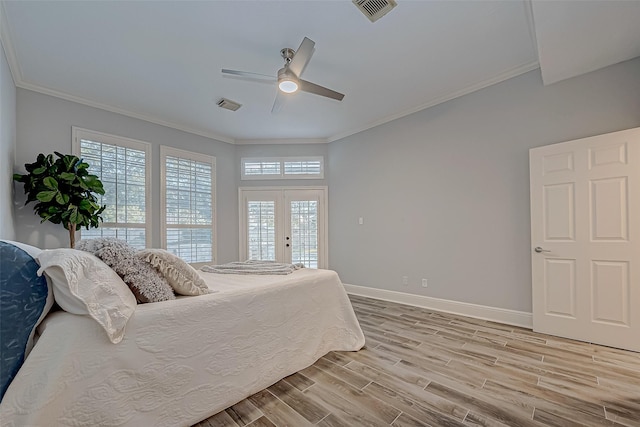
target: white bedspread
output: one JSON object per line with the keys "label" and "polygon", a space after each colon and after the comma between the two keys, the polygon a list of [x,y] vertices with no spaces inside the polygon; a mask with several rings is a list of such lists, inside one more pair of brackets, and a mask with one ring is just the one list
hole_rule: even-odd
{"label": "white bedspread", "polygon": [[41,337],[6,393],[0,406],[0,418],[2,426],[190,426],[291,374],[310,365],[329,351],[356,351],[364,345],[364,337],[342,285],[336,273],[328,270],[301,269],[287,276],[235,276],[200,272],[210,287],[218,293],[138,306],[121,343],[111,344],[99,324],[87,317],[57,311],[46,318],[41,329]]}

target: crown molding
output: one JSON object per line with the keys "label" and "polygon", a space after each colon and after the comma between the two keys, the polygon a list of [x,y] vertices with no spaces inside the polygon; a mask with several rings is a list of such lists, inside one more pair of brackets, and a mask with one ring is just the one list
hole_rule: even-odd
{"label": "crown molding", "polygon": [[235,139],[231,137],[188,127],[181,124],[160,119],[149,115],[111,106],[44,87],[25,82],[21,79],[14,78],[15,86],[82,104],[146,121],[231,144],[248,145],[271,144],[307,144],[330,143],[375,127],[445,102],[477,91],[533,70],[539,68],[538,60],[529,63],[513,68],[496,76],[447,94],[434,98],[423,104],[383,118],[354,129],[325,138],[296,138],[274,139]]}
{"label": "crown molding", "polygon": [[20,81],[15,84],[18,87],[81,104],[134,118],[171,128],[193,134],[231,144],[235,144],[235,139],[227,136],[189,127],[182,124],[162,119],[149,115],[97,102],[73,95],[23,81]]}
{"label": "crown molding", "polygon": [[329,143],[328,139],[324,138],[286,138],[284,139],[236,139],[235,142],[236,145],[254,145],[275,144],[279,144],[283,145],[290,144],[325,144]]}
{"label": "crown molding", "polygon": [[377,120],[360,127],[352,129],[348,131],[334,135],[327,139],[330,143],[375,127],[417,112],[460,97],[496,84],[525,73],[539,68],[539,61],[533,61],[513,68],[489,79],[484,80],[457,91],[452,92],[432,99],[423,104]]}

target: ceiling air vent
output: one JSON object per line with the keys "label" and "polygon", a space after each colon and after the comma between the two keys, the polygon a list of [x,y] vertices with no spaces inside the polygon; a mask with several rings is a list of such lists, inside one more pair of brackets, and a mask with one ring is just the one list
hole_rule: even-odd
{"label": "ceiling air vent", "polygon": [[217,103],[217,105],[221,108],[223,108],[228,110],[235,111],[239,109],[242,105],[238,103],[225,98],[221,98]]}
{"label": "ceiling air vent", "polygon": [[386,14],[395,7],[397,6],[396,0],[352,0],[353,2],[370,21],[374,22]]}

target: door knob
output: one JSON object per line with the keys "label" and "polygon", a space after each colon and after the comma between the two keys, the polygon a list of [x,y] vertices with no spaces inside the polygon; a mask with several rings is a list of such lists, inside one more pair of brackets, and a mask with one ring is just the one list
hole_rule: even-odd
{"label": "door knob", "polygon": [[536,253],[551,252],[550,250],[546,250],[541,247],[537,246],[539,247],[535,247],[534,250]]}

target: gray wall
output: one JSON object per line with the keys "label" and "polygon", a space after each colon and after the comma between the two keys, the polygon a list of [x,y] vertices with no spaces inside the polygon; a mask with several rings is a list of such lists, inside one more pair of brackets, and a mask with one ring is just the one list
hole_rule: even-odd
{"label": "gray wall", "polygon": [[[348,283],[524,311],[531,311],[528,148],[640,126],[640,58],[546,87],[542,86],[538,70],[330,144],[254,145],[235,146],[23,89],[17,89],[17,140],[15,162],[19,171],[40,152],[70,151],[72,125],[153,143],[153,221],[157,230],[159,222],[159,145],[168,145],[217,156],[218,254],[220,263],[238,259],[237,186],[329,185],[329,243],[330,267],[338,271],[344,283]],[[326,155],[325,180],[277,181],[240,181],[240,157]],[[67,246],[66,229],[50,224],[40,224],[31,206],[23,207],[24,196],[20,187],[16,188],[15,239],[42,247]],[[6,146],[4,105],[7,100],[3,76],[2,160],[12,149],[11,141]],[[12,211],[2,203],[11,197],[1,193],[0,207],[3,217]],[[419,284],[421,277],[430,280],[425,290]],[[409,276],[409,286],[401,285],[401,276]],[[357,225],[360,215],[365,224]],[[160,246],[156,236],[153,245]]]}
{"label": "gray wall", "polygon": [[[71,152],[71,131],[74,126],[145,141],[152,144],[152,209],[153,247],[159,247],[160,178],[159,145],[166,145],[215,156],[217,183],[216,187],[218,244],[218,262],[236,261],[238,252],[238,221],[235,149],[233,145],[180,131],[137,119],[19,88],[17,92],[17,129],[16,164],[19,171],[24,171],[24,164],[33,162],[38,153]],[[32,204],[24,206],[25,197],[21,188],[16,188],[16,224],[17,240],[43,248],[68,247],[68,233],[62,226],[49,223],[40,224],[39,219],[33,212]]]}
{"label": "gray wall", "polygon": [[0,46],[0,238],[12,240],[15,239],[14,219],[13,208],[13,189],[12,178],[14,162],[14,156],[16,144],[16,90],[3,47]]}
{"label": "gray wall", "polygon": [[[534,147],[640,126],[640,58],[545,87],[538,70],[332,143],[329,148],[330,268],[335,269],[346,283],[529,312],[531,308],[530,228],[528,150]],[[409,276],[409,286],[401,285],[401,276]],[[428,278],[428,288],[422,288],[419,283],[422,278]],[[364,225],[357,225],[359,216],[364,217]]]}

